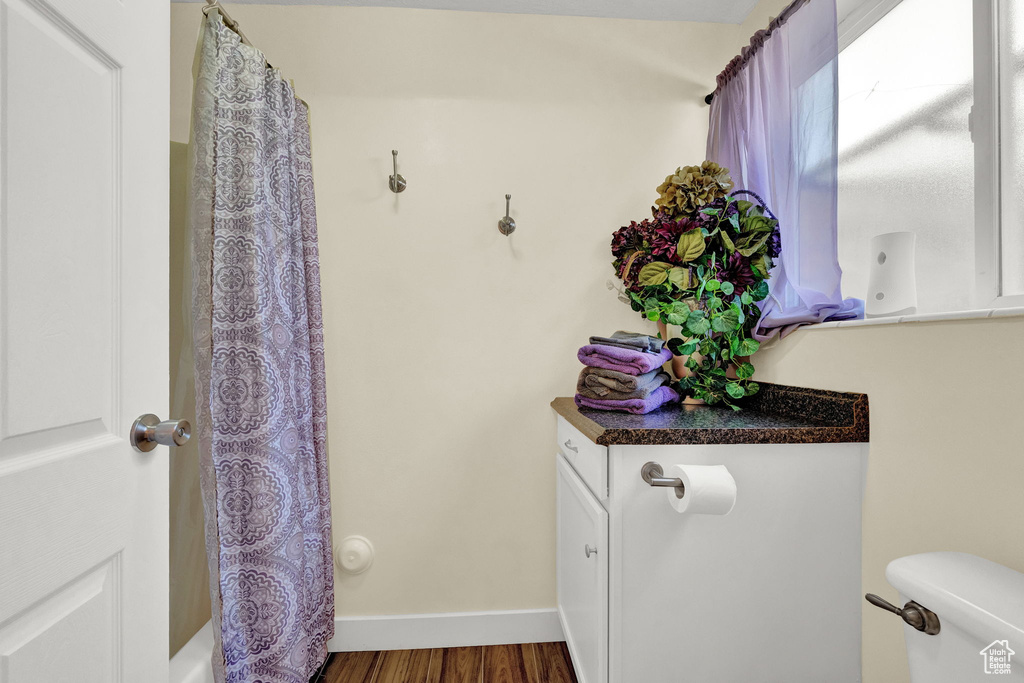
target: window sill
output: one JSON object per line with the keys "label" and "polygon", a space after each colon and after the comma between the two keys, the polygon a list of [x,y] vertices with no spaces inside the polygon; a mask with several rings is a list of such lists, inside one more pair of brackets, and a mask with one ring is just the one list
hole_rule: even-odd
{"label": "window sill", "polygon": [[901,323],[928,322],[1015,317],[1024,316],[1024,307],[1008,307],[1004,308],[972,310],[883,317],[820,323],[801,327],[804,330],[813,330],[840,327],[844,328],[879,325],[889,325]]}

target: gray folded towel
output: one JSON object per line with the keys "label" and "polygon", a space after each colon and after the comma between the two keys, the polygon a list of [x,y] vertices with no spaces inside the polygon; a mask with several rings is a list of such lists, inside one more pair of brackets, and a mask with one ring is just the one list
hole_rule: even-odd
{"label": "gray folded towel", "polygon": [[637,376],[600,368],[586,367],[579,375],[577,386],[577,394],[592,399],[615,400],[645,399],[661,386],[671,381],[669,375],[659,369]]}
{"label": "gray folded towel", "polygon": [[580,376],[587,387],[597,392],[610,391],[625,393],[631,392],[655,382],[658,375],[662,372],[661,368],[656,368],[644,374],[634,375],[614,370],[598,367],[587,366],[581,371]]}
{"label": "gray folded towel", "polygon": [[588,343],[638,350],[654,354],[660,354],[664,345],[664,340],[648,335],[637,333],[621,331],[617,331],[610,337],[591,336]]}

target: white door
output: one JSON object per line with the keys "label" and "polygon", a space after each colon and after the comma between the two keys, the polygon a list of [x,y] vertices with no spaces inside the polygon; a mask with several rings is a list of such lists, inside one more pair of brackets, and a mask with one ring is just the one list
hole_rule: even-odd
{"label": "white door", "polygon": [[608,566],[608,514],[563,456],[557,455],[557,572],[558,611],[579,683],[608,683]]}
{"label": "white door", "polygon": [[164,0],[0,0],[0,391],[0,680],[4,683],[97,682],[157,683],[167,680],[168,505],[166,447],[144,454],[133,451],[126,438],[134,418],[145,412],[168,416],[167,274],[169,4]]}

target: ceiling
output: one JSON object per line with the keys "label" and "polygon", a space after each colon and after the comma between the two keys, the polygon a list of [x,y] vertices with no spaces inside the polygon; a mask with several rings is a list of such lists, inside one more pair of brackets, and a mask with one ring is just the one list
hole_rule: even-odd
{"label": "ceiling", "polygon": [[[526,14],[557,15],[673,21],[690,21],[741,24],[757,3],[757,0],[223,0],[229,13],[231,4],[318,5],[398,7]],[[189,2],[201,2],[204,0],[183,0]]]}

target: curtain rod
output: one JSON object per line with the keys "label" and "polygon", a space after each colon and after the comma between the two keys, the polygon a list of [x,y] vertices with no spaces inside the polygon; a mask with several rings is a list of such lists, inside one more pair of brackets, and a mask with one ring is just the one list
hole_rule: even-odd
{"label": "curtain rod", "polygon": [[242,42],[252,47],[253,45],[241,30],[237,21],[233,20],[218,0],[206,0],[206,5],[202,10],[205,16],[213,8],[218,10],[226,26],[231,30],[238,34]]}
{"label": "curtain rod", "polygon": [[[770,37],[773,31],[788,20],[795,11],[809,0],[793,0],[790,4],[786,6],[778,16],[770,18],[768,28],[757,31],[751,38],[751,42],[753,42],[753,38],[763,33],[765,40]],[[742,59],[741,67],[760,48],[752,46],[746,49],[748,54],[737,55],[727,66],[731,65],[737,59]],[[706,104],[710,105],[719,89],[717,86],[714,91],[705,96],[704,100]]]}

